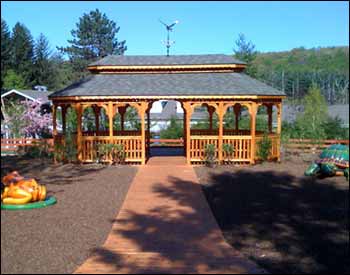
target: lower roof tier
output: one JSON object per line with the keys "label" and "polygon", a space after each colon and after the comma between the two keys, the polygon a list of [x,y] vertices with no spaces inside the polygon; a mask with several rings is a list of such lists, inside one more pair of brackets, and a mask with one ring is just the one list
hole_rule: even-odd
{"label": "lower roof tier", "polygon": [[286,94],[262,82],[252,78],[243,73],[217,73],[209,72],[207,73],[177,73],[129,74],[94,74],[87,77],[80,81],[50,95],[50,98],[77,96],[202,96],[221,96],[240,95],[275,96],[284,96]]}

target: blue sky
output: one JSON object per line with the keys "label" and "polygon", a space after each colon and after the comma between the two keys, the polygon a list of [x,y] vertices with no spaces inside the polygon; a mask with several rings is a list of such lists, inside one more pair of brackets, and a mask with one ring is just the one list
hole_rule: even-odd
{"label": "blue sky", "polygon": [[143,54],[165,54],[165,48],[161,41],[165,39],[166,35],[165,28],[159,23],[158,19],[171,23],[176,19],[180,21],[171,34],[171,39],[176,41],[171,50],[171,54],[194,54],[217,53],[231,54],[239,33],[243,33],[256,45],[256,49],[261,52],[289,50],[301,46],[308,48],[317,47],[349,45],[349,4],[345,2],[326,1],[310,2],[224,2],[216,1],[200,2],[182,1],[156,2],[148,1],[140,2],[74,1],[70,2],[50,1],[45,2],[37,1],[19,2],[1,1],[1,14],[11,29],[17,21],[25,24],[36,39],[41,32],[49,39],[51,47],[67,45],[67,40],[72,38],[70,31],[74,29],[79,17],[96,8],[105,13],[121,27],[118,36],[120,40],[126,40],[128,48],[126,54],[130,55]]}

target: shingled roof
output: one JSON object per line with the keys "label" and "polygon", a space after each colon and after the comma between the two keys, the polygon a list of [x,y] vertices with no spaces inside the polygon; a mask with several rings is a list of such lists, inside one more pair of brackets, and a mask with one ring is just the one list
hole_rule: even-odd
{"label": "shingled roof", "polygon": [[219,64],[246,64],[246,63],[236,59],[229,55],[219,54],[209,54],[207,55],[176,55],[172,56],[156,55],[149,55],[145,56],[135,55],[110,55],[88,65],[91,66],[124,66],[153,65],[196,65]]}
{"label": "shingled roof", "polygon": [[[248,76],[240,71],[243,69],[236,70],[235,66],[241,66],[246,63],[234,59],[231,55],[193,55],[163,56],[121,56],[111,55],[89,65],[92,66],[122,66],[127,69],[122,72],[110,71],[104,72],[97,72],[84,79],[50,95],[50,98],[66,96],[181,96],[228,95],[261,95],[284,96],[284,93]],[[176,71],[177,65],[203,65],[207,66],[205,71],[199,71],[194,68],[188,69],[186,72]],[[151,65],[165,65],[168,69],[165,71],[151,69]],[[139,72],[133,72],[130,68],[135,66],[143,66],[143,71]],[[218,70],[216,66],[226,66],[225,71]]]}
{"label": "shingled roof", "polygon": [[71,96],[178,96],[201,95],[264,95],[283,96],[284,93],[261,82],[250,77],[243,73],[201,73],[165,74],[98,74],[92,75],[60,91],[51,94],[50,97]]}

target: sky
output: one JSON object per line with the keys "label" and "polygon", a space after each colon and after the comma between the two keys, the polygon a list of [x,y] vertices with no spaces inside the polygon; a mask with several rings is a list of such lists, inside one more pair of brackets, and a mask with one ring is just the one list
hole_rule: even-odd
{"label": "sky", "polygon": [[163,42],[166,38],[166,29],[158,20],[170,23],[179,20],[170,36],[170,40],[175,40],[175,44],[170,49],[170,54],[232,54],[239,33],[243,33],[247,39],[253,42],[259,52],[284,51],[299,47],[307,48],[333,46],[349,46],[349,5],[348,1],[262,2],[191,1],[69,1],[1,1],[1,16],[11,28],[18,22],[24,23],[36,39],[42,32],[48,39],[53,50],[56,46],[68,46],[67,40],[72,39],[71,32],[82,15],[97,8],[120,26],[120,30],[117,36],[119,40],[126,40],[127,50],[125,54],[130,55],[161,55],[167,53]]}

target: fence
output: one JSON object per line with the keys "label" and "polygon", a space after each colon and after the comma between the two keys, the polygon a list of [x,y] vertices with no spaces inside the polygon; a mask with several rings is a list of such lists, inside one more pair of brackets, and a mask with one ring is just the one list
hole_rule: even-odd
{"label": "fence", "polygon": [[1,138],[1,154],[9,155],[13,154],[17,154],[19,149],[24,147],[37,146],[40,144],[46,143],[50,148],[51,146],[50,150],[53,150],[53,139],[44,139],[24,138],[15,138],[9,139],[5,138]]}
{"label": "fence", "polygon": [[283,144],[283,146],[287,151],[292,152],[298,153],[301,152],[309,153],[323,150],[325,148],[333,144],[340,144],[349,145],[349,140],[322,140],[302,139],[289,139],[287,143]]}
{"label": "fence", "polygon": [[[283,145],[285,149],[291,152],[312,152],[319,151],[333,144],[342,144],[349,145],[349,140],[321,140],[317,141],[309,139],[291,139]],[[11,139],[1,138],[1,154],[16,154],[21,147],[36,146],[45,142],[53,149],[53,139],[16,138]],[[184,146],[184,139],[150,139],[151,145],[154,146]],[[198,159],[204,155],[204,143],[209,143],[202,140],[206,138],[191,137],[191,143],[195,149],[202,148],[198,154],[192,150],[193,158]],[[240,158],[246,158],[247,154],[249,155],[250,145],[244,142],[242,144],[232,140],[227,140],[226,136],[224,143],[228,143],[232,144],[240,150],[236,151],[243,155],[234,156]],[[127,146],[130,155],[130,159],[139,159],[139,150],[140,144],[128,144]],[[273,151],[273,155],[277,154],[278,147],[274,146]],[[131,143],[137,142],[141,141],[135,141],[136,137],[130,137]],[[87,155],[91,156],[92,153],[90,149],[85,151],[87,151]],[[86,136],[85,139],[90,141],[93,138]],[[90,144],[86,144],[86,148],[90,148]],[[124,143],[126,140],[122,138]],[[246,142],[250,142],[248,138]]]}

